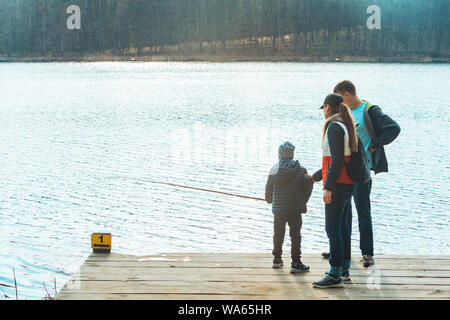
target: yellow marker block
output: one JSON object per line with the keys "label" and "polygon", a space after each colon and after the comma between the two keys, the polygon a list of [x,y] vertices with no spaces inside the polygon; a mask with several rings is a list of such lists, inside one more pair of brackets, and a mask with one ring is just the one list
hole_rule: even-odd
{"label": "yellow marker block", "polygon": [[110,233],[94,233],[92,234],[91,235],[91,249],[92,247],[94,253],[110,253],[111,249],[112,237]]}

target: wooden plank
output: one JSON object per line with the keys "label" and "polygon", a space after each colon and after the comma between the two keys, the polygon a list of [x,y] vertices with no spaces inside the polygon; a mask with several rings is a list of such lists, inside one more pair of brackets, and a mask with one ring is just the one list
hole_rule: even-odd
{"label": "wooden plank", "polygon": [[[180,279],[175,279],[171,278],[163,279],[148,279],[145,277],[141,278],[135,277],[115,279],[90,279],[73,277],[73,281],[79,281],[79,284],[92,282],[93,283],[108,282],[112,284],[119,281],[124,282],[124,286],[132,286],[141,282],[147,282],[152,285],[163,285],[170,287],[180,285],[192,285],[197,286],[199,282],[212,284],[217,283],[230,283],[232,286],[234,283],[251,284],[288,284],[311,285],[313,281],[321,280],[322,276],[298,276],[295,278],[276,279],[275,277],[270,279],[258,278],[248,278],[244,279],[236,277],[230,277],[222,279],[216,278],[194,279],[196,278]],[[379,287],[385,290],[402,289],[427,289],[450,290],[450,284],[437,282],[430,279],[424,279],[406,278],[361,278],[363,277],[355,278],[353,276],[351,281],[345,283],[346,287],[358,288],[362,289],[366,288]]]}
{"label": "wooden plank", "polygon": [[[269,300],[299,300],[300,298],[296,297],[292,297],[268,295],[207,295],[199,294],[195,295],[189,294],[138,294],[131,293],[121,294],[95,293],[90,294],[88,293],[60,293],[57,298],[59,300],[192,300]],[[447,300],[448,297],[437,296],[430,294],[425,297],[419,296],[396,297],[376,296],[365,295],[352,299],[357,300],[375,300],[396,299],[407,300],[411,299],[416,300]],[[349,297],[341,299],[350,299]],[[310,298],[311,300],[318,298]]]}
{"label": "wooden plank", "polygon": [[[87,260],[92,259],[112,259],[116,258],[122,260],[130,259],[134,260],[144,258],[160,257],[163,258],[177,258],[190,257],[194,256],[200,258],[210,259],[212,256],[216,259],[222,257],[226,259],[232,258],[237,259],[243,258],[244,260],[262,258],[264,259],[272,257],[270,253],[221,253],[219,252],[215,253],[193,252],[179,252],[177,253],[163,253],[140,256],[116,253],[106,254],[90,254]],[[375,255],[376,260],[380,259],[409,260],[445,260],[450,261],[450,255]],[[321,253],[308,253],[301,255],[305,258],[318,258],[322,260]],[[360,259],[360,255],[353,253],[353,258]],[[283,255],[283,258],[289,259],[290,255]]]}
{"label": "wooden plank", "polygon": [[131,294],[130,293],[122,294],[92,293],[94,294],[84,293],[61,293],[57,296],[59,300],[166,300],[170,299],[177,300],[247,300],[260,300],[267,299],[267,296],[261,295],[222,295],[218,294],[214,295],[208,295],[200,294],[196,295],[182,294]]}
{"label": "wooden plank", "polygon": [[[110,255],[92,255],[87,258],[86,263],[109,262],[144,262],[148,263],[175,262],[188,262],[227,263],[232,263],[241,264],[249,262],[256,263],[270,263],[272,259],[272,255],[266,254],[257,258],[240,254],[214,254],[206,255],[200,254],[173,256],[163,255],[157,255],[141,257],[136,257],[125,255],[112,254]],[[377,259],[375,264],[385,265],[389,264],[402,265],[430,264],[437,265],[450,265],[450,259],[438,259],[434,260],[425,258],[417,259]],[[305,255],[301,258],[306,262],[313,263],[327,263],[327,260],[317,256]],[[352,263],[355,264],[360,264],[360,259],[353,256]],[[284,256],[284,260],[289,263],[290,257]]]}
{"label": "wooden plank", "polygon": [[[269,266],[266,268],[202,268],[194,268],[190,269],[189,274],[203,276],[206,274],[213,276],[231,275],[254,276],[274,275],[299,276],[289,274],[289,266],[278,269],[273,269]],[[351,276],[372,276],[376,277],[381,276],[406,277],[431,278],[449,278],[449,272],[445,270],[406,270],[378,269],[374,273],[374,269],[370,269],[351,268]],[[170,276],[179,278],[186,275],[186,270],[183,268],[170,268],[164,267],[158,268],[136,267],[128,267],[125,275],[132,276],[151,274],[159,275],[162,278]],[[113,276],[123,276],[124,272],[121,268],[101,266],[96,267],[82,266],[80,272],[82,276],[101,277],[108,275]],[[323,275],[328,268],[325,266],[318,268],[314,268],[308,273],[314,275]]]}
{"label": "wooden plank", "polygon": [[276,297],[304,299],[327,298],[347,298],[370,297],[383,297],[390,298],[438,296],[444,298],[450,298],[450,290],[428,289],[411,289],[407,287],[399,288],[394,287],[390,290],[380,287],[380,290],[372,289],[368,289],[366,285],[348,285],[343,289],[333,289],[329,290],[317,289],[312,288],[311,283],[253,283],[231,282],[193,282],[189,283],[181,282],[176,282],[171,285],[165,282],[143,281],[80,281],[78,290],[69,289],[64,292],[67,294],[71,294],[79,292],[94,294],[95,293],[121,293],[146,294],[150,293],[165,294],[210,294],[219,293],[223,294],[246,295],[262,292],[266,293],[270,297]]}
{"label": "wooden plank", "polygon": [[[144,267],[149,267],[194,268],[266,268],[271,266],[271,260],[263,261],[253,261],[204,261],[202,262],[196,261],[117,261],[89,262],[85,262],[84,266],[96,267],[101,266],[118,267],[122,268],[143,266]],[[428,270],[446,270],[450,271],[450,264],[441,264],[423,261],[417,261],[414,263],[377,263],[376,266],[372,266],[371,268],[379,267],[381,268],[398,270],[403,269],[407,270],[411,269]],[[316,268],[322,266],[327,266],[321,261],[309,261],[305,259],[304,263]],[[353,263],[354,267],[362,266],[358,263]]]}
{"label": "wooden plank", "polygon": [[[243,256],[236,256],[233,254],[223,254],[219,255],[212,255],[208,256],[198,255],[168,256],[156,256],[134,257],[122,257],[117,255],[101,257],[93,257],[91,256],[86,259],[86,262],[101,262],[116,261],[133,262],[137,261],[141,262],[162,261],[195,261],[199,262],[214,261],[222,262],[227,261],[245,262],[250,261],[260,262],[268,260],[272,260],[273,257],[269,255],[259,257]],[[384,263],[402,263],[406,264],[419,262],[423,263],[426,262],[440,264],[450,264],[450,259],[434,259],[418,258],[416,259],[375,259],[375,262]],[[326,262],[329,261],[321,257],[313,256],[302,256],[302,260]],[[361,261],[360,257],[353,256],[351,261],[357,262]],[[290,257],[283,256],[283,260],[290,261]]]}
{"label": "wooden plank", "polygon": [[[86,261],[106,261],[104,260],[114,261],[118,260],[123,261],[146,261],[144,260],[153,261],[181,261],[187,258],[194,261],[211,261],[211,257],[215,261],[255,260],[264,259],[272,259],[271,254],[257,254],[259,255],[249,254],[223,253],[214,254],[192,253],[187,253],[183,254],[165,254],[142,256],[138,257],[129,255],[113,254],[109,255],[93,254],[88,257]],[[446,263],[450,263],[450,256],[426,256],[422,255],[418,256],[380,256],[375,256],[375,261],[390,262],[397,263],[403,261],[408,263],[412,260],[427,261],[434,261]],[[317,259],[326,261],[328,260],[322,258],[320,254],[312,255],[314,254],[306,254],[301,257],[308,260],[317,260]],[[354,255],[352,261],[359,261],[362,257]],[[291,257],[287,256],[283,256],[284,260],[289,261]]]}
{"label": "wooden plank", "polygon": [[[174,276],[164,276],[156,274],[151,275],[136,275],[124,278],[124,276],[113,276],[109,275],[101,276],[91,276],[74,278],[84,281],[115,281],[119,280],[130,281],[165,281],[188,282],[198,281],[213,282],[256,282],[260,283],[265,282],[290,283],[294,282],[299,283],[310,283],[318,280],[324,275],[312,275],[306,274],[294,276],[274,275],[254,275],[250,277],[247,275],[235,275],[211,276],[206,274],[196,275],[185,275],[181,280]],[[380,276],[376,277],[360,276],[351,276],[352,283],[363,284],[370,282],[385,284],[406,284],[404,285],[414,284],[439,286],[446,285],[450,286],[450,278],[425,278],[403,277],[394,277]]]}

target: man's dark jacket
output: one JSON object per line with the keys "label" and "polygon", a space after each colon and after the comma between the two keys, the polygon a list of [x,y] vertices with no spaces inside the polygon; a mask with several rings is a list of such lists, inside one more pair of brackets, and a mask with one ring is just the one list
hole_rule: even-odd
{"label": "man's dark jacket", "polygon": [[388,115],[384,114],[380,107],[376,105],[372,105],[370,102],[363,100],[366,104],[364,115],[364,123],[372,140],[371,147],[376,150],[372,154],[373,164],[373,168],[371,168],[375,173],[388,172],[388,164],[385,151],[383,147],[396,139],[400,132],[400,126],[391,118]]}
{"label": "man's dark jacket", "polygon": [[304,175],[308,172],[298,161],[290,160],[282,160],[271,169],[268,177],[265,190],[265,199],[268,203],[272,203],[272,212],[275,214],[289,215],[303,213],[307,213],[307,208],[306,204],[310,198],[313,187],[312,179]]}

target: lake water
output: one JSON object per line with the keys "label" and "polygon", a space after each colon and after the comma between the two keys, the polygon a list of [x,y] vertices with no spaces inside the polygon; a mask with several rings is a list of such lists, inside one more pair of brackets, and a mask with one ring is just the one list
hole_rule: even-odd
{"label": "lake water", "polygon": [[[377,254],[449,254],[450,196],[449,184],[450,66],[446,64],[254,63],[120,63],[0,64],[0,158],[0,283],[12,285],[14,267],[18,283],[20,299],[42,299],[46,293],[44,286],[54,296],[54,278],[58,291],[90,253],[90,233],[95,232],[111,232],[113,236],[113,251],[139,255],[166,252],[270,252],[272,245],[272,215],[270,206],[264,202],[155,184],[151,181],[161,181],[263,198],[268,171],[277,159],[277,145],[288,139],[296,145],[296,158],[312,172],[321,166],[321,132],[323,116],[319,106],[338,80],[350,79],[356,83],[359,96],[379,105],[400,124],[402,131],[398,139],[386,148],[390,172],[374,177],[372,197],[375,249]],[[327,249],[321,186],[317,183],[302,225],[303,252],[320,252]],[[353,251],[358,256],[359,239],[356,212],[354,212]],[[15,290],[0,286],[0,298],[15,298]]]}

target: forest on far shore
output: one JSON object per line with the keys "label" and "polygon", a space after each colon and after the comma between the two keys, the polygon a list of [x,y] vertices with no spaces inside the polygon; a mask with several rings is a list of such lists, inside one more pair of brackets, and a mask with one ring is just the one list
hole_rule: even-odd
{"label": "forest on far shore", "polygon": [[[351,59],[362,61],[450,61],[450,51],[449,19],[450,0],[243,0],[1,0],[0,5],[0,57],[16,58],[39,57],[46,59],[81,60],[88,56],[123,57],[177,57],[177,59],[203,57],[213,60],[218,57],[266,60],[305,60],[322,61]],[[380,8],[381,29],[368,29],[367,19],[372,15],[366,11],[373,3]],[[80,28],[70,29],[67,25],[69,15],[66,8],[76,4],[80,9]]]}

